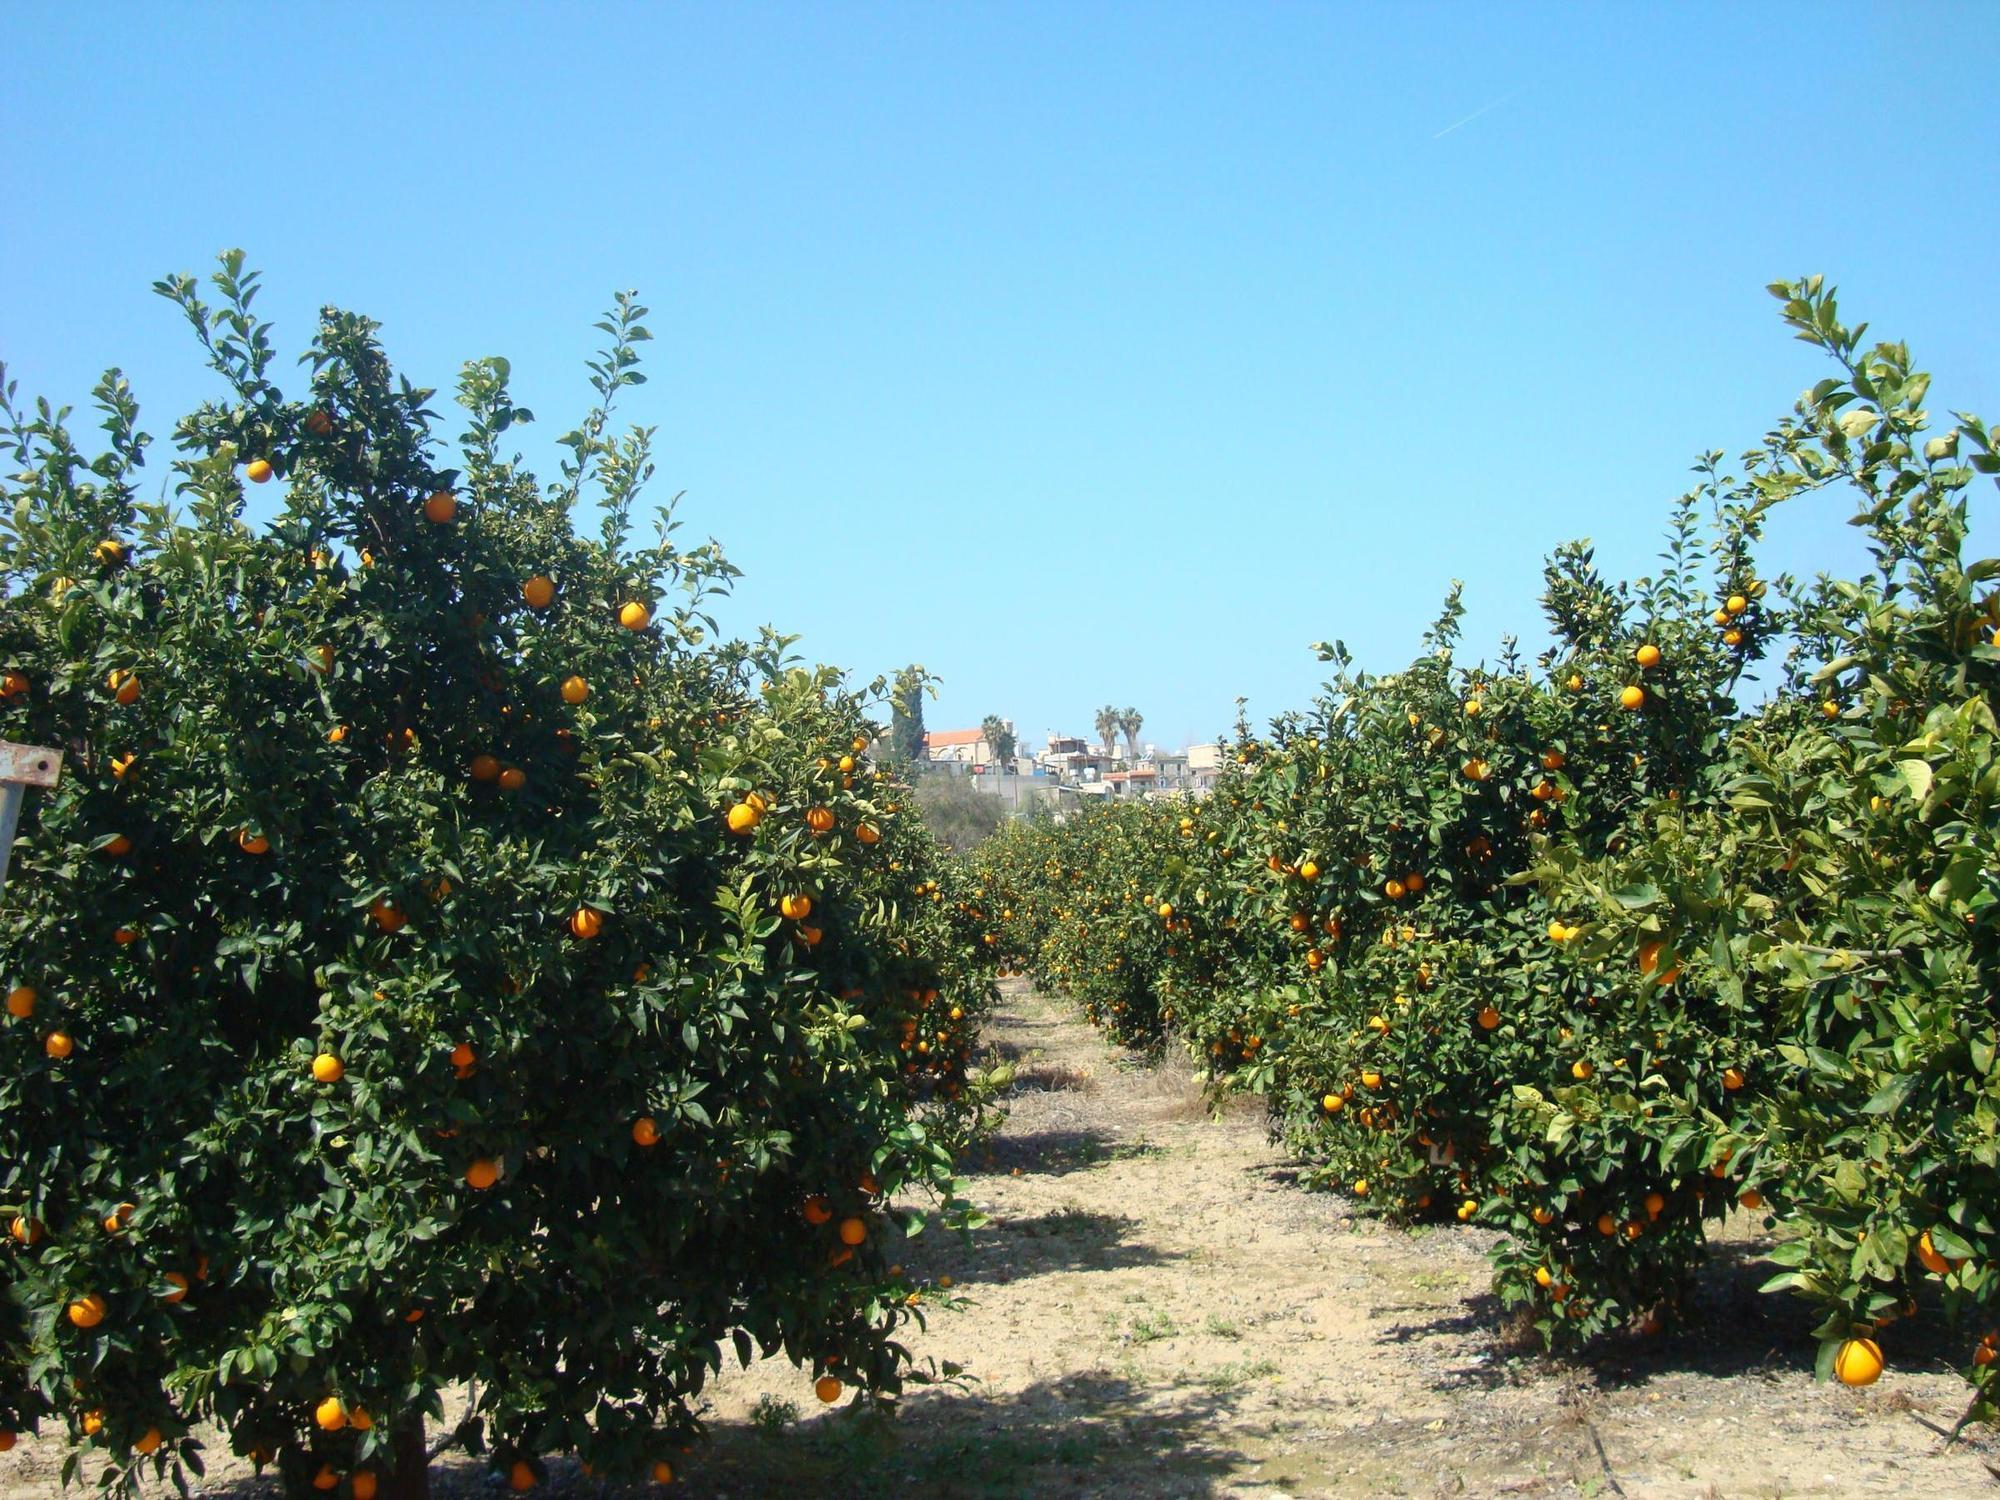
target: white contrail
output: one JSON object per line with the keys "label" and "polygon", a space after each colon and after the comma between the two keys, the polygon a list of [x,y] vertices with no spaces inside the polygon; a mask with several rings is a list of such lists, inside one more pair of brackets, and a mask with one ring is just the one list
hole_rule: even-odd
{"label": "white contrail", "polygon": [[1526,91],[1529,85],[1522,85],[1475,111],[1435,134],[1433,140],[1440,139],[1476,119],[1510,101]]}

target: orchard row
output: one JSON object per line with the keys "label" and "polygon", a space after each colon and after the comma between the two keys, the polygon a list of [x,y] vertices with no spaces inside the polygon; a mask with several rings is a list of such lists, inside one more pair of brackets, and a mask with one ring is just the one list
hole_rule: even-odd
{"label": "orchard row", "polygon": [[[309,352],[304,399],[281,395],[252,276],[227,256],[210,306],[190,278],[161,284],[193,326],[226,391],[175,428],[171,503],[153,500],[135,402],[115,371],[97,389],[103,451],[80,452],[64,411],[5,402],[12,470],[0,509],[0,737],[64,750],[60,787],[31,801],[0,911],[0,1225],[0,1433],[66,1437],[113,1484],[199,1465],[203,1423],[297,1494],[415,1494],[446,1389],[476,1393],[447,1436],[528,1489],[566,1452],[608,1478],[666,1480],[697,1433],[701,1391],[726,1358],[782,1353],[831,1401],[857,1386],[891,1399],[917,1371],[897,1337],[935,1290],[909,1283],[896,1262],[928,1199],[953,1216],[952,1157],[980,1108],[969,1049],[992,992],[992,954],[963,873],[926,832],[903,784],[869,758],[881,694],[793,664],[784,638],[718,645],[705,601],[734,575],[715,548],[632,543],[632,510],[654,467],[649,429],[612,433],[613,404],[638,378],[644,309],[621,298],[559,481],[543,486],[501,444],[531,414],[512,404],[504,360],[474,361],[458,384],[459,456],[442,457],[431,393],[394,378],[367,320],[327,309]],[[276,521],[246,525],[250,494],[274,497]]]}
{"label": "orchard row", "polygon": [[[1675,512],[1662,571],[1627,585],[1600,577],[1585,546],[1563,547],[1546,568],[1547,652],[1472,666],[1459,661],[1456,594],[1407,671],[1371,677],[1329,645],[1335,676],[1311,710],[1237,736],[1233,766],[1203,801],[1119,805],[1006,831],[984,850],[981,875],[1003,907],[1007,958],[1072,995],[1101,1027],[1133,1045],[1174,1037],[1196,1052],[1217,1089],[1259,1094],[1312,1180],[1391,1218],[1471,1221],[1504,1231],[1494,1258],[1497,1291],[1555,1346],[1679,1318],[1708,1235],[1729,1213],[1758,1214],[1777,1235],[1769,1284],[1818,1303],[1823,1372],[1866,1384],[1893,1358],[1902,1319],[1948,1320],[1981,1418],[1993,1418],[2000,1305],[2000,971],[2000,766],[1995,759],[2000,564],[1962,556],[1974,475],[2000,472],[1986,428],[1966,415],[1942,432],[1925,410],[1928,383],[1897,344],[1863,349],[1818,281],[1777,287],[1787,321],[1838,365],[1728,478],[1715,454]],[[1845,492],[1872,546],[1865,577],[1803,581],[1760,573],[1755,552],[1776,506],[1830,501]]]}

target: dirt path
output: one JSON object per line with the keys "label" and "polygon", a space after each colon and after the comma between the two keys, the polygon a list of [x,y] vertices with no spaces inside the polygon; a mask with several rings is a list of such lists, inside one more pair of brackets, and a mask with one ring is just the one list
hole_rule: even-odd
{"label": "dirt path", "polygon": [[1896,1370],[1867,1392],[1814,1384],[1801,1310],[1752,1290],[1761,1277],[1747,1254],[1719,1257],[1708,1328],[1584,1367],[1497,1356],[1482,1231],[1395,1232],[1349,1215],[1337,1200],[1296,1191],[1256,1112],[1211,1122],[1186,1071],[1138,1066],[1056,1005],[1013,984],[989,1044],[1022,1069],[1007,1124],[968,1189],[992,1219],[969,1247],[941,1240],[908,1260],[912,1270],[953,1277],[965,1306],[935,1315],[916,1352],[965,1364],[977,1383],[966,1391],[917,1393],[892,1428],[851,1412],[812,1417],[780,1432],[747,1420],[759,1397],[813,1404],[799,1373],[764,1366],[729,1378],[717,1392],[716,1443],[690,1462],[690,1496],[824,1495],[1079,1496],[1477,1495],[1700,1497],[2000,1495],[1986,1464],[2000,1465],[2000,1443],[1939,1454],[1931,1424],[1948,1426],[1964,1404],[1955,1375]]}
{"label": "dirt path", "polygon": [[[729,1374],[713,1390],[712,1441],[688,1457],[676,1493],[692,1500],[847,1497],[1476,1495],[1694,1497],[1999,1496],[2000,1441],[1938,1452],[1936,1434],[1964,1405],[1957,1377],[1892,1346],[1893,1372],[1866,1392],[1814,1384],[1802,1309],[1753,1292],[1761,1276],[1747,1243],[1724,1247],[1706,1284],[1703,1327],[1582,1366],[1498,1355],[1481,1231],[1399,1232],[1350,1216],[1338,1200],[1296,1191],[1256,1112],[1210,1121],[1184,1068],[1145,1066],[1015,982],[987,1043],[1020,1069],[1006,1125],[968,1179],[968,1193],[992,1218],[971,1240],[925,1235],[908,1246],[911,1274],[952,1281],[956,1306],[934,1308],[914,1352],[967,1367],[965,1387],[919,1389],[892,1420],[856,1407],[819,1409],[803,1373],[776,1362]],[[26,1444],[0,1460],[0,1500],[52,1494],[56,1444]],[[482,1469],[447,1463],[434,1472],[439,1496],[504,1494]],[[562,1463],[543,1494],[601,1494]],[[265,1492],[220,1470],[207,1493],[244,1497]]]}

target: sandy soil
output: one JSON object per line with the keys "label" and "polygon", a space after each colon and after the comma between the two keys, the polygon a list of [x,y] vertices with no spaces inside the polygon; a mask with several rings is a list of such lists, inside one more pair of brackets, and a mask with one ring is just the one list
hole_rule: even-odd
{"label": "sandy soil", "polygon": [[[893,1418],[856,1406],[820,1409],[802,1372],[770,1363],[730,1375],[713,1390],[712,1440],[687,1458],[676,1493],[705,1500],[767,1496],[1317,1496],[1321,1495],[1729,1497],[2000,1496],[2000,1440],[1987,1433],[1945,1450],[1938,1439],[1963,1407],[1963,1387],[1937,1352],[1891,1347],[1892,1371],[1864,1392],[1814,1383],[1802,1309],[1757,1293],[1756,1242],[1746,1232],[1722,1246],[1704,1283],[1702,1323],[1689,1332],[1612,1348],[1582,1365],[1501,1353],[1479,1230],[1395,1231],[1350,1215],[1338,1200],[1299,1192],[1253,1110],[1211,1120],[1187,1071],[1119,1054],[1064,1009],[1015,985],[987,1045],[1020,1069],[1006,1125],[968,1176],[968,1193],[992,1218],[970,1239],[925,1235],[907,1246],[910,1272],[955,1283],[914,1344],[918,1356],[965,1365],[965,1383],[916,1391]],[[0,1460],[0,1500],[53,1493],[57,1445],[28,1443]],[[439,1495],[503,1493],[483,1471],[442,1462],[434,1472]],[[207,1493],[247,1498],[263,1488],[218,1471]],[[599,1493],[561,1466],[545,1493]]]}

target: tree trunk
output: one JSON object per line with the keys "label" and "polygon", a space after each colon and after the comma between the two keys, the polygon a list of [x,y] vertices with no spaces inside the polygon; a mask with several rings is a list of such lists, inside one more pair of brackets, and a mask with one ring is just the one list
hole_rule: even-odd
{"label": "tree trunk", "polygon": [[395,1466],[392,1472],[383,1476],[378,1491],[378,1500],[429,1500],[427,1452],[424,1423],[421,1415],[413,1415],[398,1425],[393,1434],[392,1448]]}

